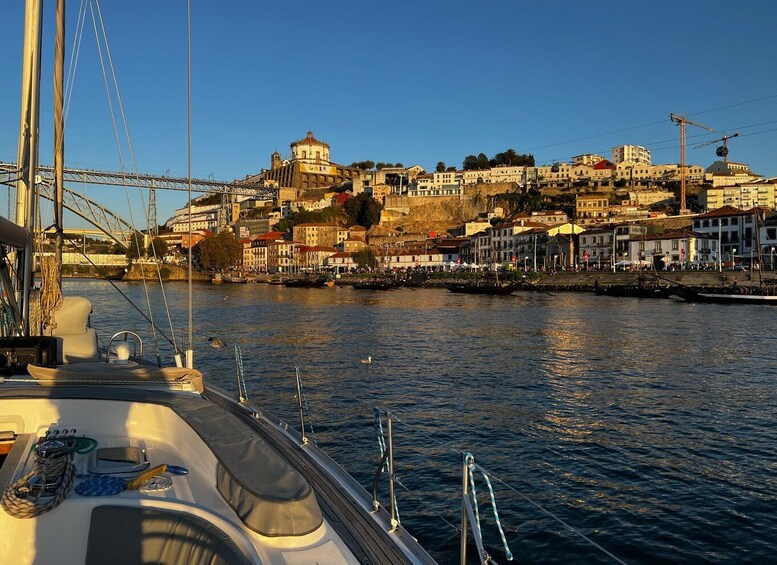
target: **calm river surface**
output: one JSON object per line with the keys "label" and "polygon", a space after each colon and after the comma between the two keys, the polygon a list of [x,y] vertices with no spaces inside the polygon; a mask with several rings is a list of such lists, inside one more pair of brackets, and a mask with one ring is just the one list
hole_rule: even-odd
{"label": "calm river surface", "polygon": [[[210,382],[235,391],[233,343],[241,346],[250,401],[296,426],[294,367],[300,368],[319,444],[364,485],[370,485],[379,452],[372,414],[375,406],[393,410],[402,421],[395,426],[395,470],[406,488],[398,491],[400,515],[404,524],[441,563],[457,563],[461,450],[471,451],[479,463],[504,482],[494,484],[500,514],[512,551],[519,562],[612,562],[609,558],[534,507],[522,495],[541,505],[623,560],[734,563],[775,561],[777,550],[777,308],[710,305],[602,297],[583,294],[521,294],[505,297],[469,296],[438,290],[355,291],[350,288],[298,289],[264,285],[195,285],[195,361]],[[105,281],[69,280],[65,292],[88,296],[96,307],[91,321],[104,339],[117,329],[140,329],[151,358],[153,347],[148,326]],[[186,323],[186,284],[166,285],[177,337]],[[506,562],[489,506],[481,503],[484,535],[490,552],[499,562]],[[159,288],[154,286],[151,299],[157,323],[169,333]],[[143,284],[116,284],[145,310]],[[209,348],[208,336],[222,338],[231,347]],[[486,484],[477,482],[478,494],[486,494]],[[359,363],[371,354],[373,365]]]}

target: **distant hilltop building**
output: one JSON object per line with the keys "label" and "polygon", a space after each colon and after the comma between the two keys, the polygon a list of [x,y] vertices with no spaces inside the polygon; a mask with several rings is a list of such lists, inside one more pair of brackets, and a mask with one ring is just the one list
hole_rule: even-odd
{"label": "distant hilltop building", "polygon": [[710,183],[713,187],[726,186],[733,186],[738,184],[754,182],[764,177],[759,174],[752,172],[747,164],[733,162],[716,161],[706,169],[706,182]]}
{"label": "distant hilltop building", "polygon": [[291,154],[291,160],[284,160],[276,150],[271,156],[271,168],[262,172],[260,176],[265,180],[275,180],[281,188],[291,188],[303,191],[312,189],[328,187],[352,180],[358,173],[357,169],[337,164],[330,160],[330,145],[315,138],[312,131],[308,131],[306,137],[290,144]]}
{"label": "distant hilltop building", "polygon": [[645,147],[633,145],[622,145],[611,148],[611,162],[617,165],[625,162],[651,165],[651,152],[647,149]]}
{"label": "distant hilltop building", "polygon": [[582,155],[574,156],[572,159],[572,164],[577,165],[594,166],[606,159],[600,155],[592,154],[584,154]]}

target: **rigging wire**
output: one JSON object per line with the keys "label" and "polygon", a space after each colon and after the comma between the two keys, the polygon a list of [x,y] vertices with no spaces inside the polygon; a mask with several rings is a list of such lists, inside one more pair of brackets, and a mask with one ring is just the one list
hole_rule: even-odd
{"label": "rigging wire", "polygon": [[[134,303],[132,299],[128,296],[112,281],[107,273],[92,261],[88,255],[80,250],[78,244],[71,238],[67,234],[63,234],[64,239],[77,251],[81,253],[84,257],[103,279],[110,283],[111,285],[149,324],[154,325],[154,321],[150,318]],[[167,341],[173,346],[174,341],[167,336],[160,328],[156,328],[156,331]]]}
{"label": "rigging wire", "polygon": [[[106,28],[102,15],[99,0],[93,0],[96,6],[104,41],[117,99],[134,173],[136,179],[139,179],[139,171],[126,116],[116,73],[108,40]],[[162,279],[161,270],[156,252],[155,246],[152,238],[151,243],[151,247],[158,278],[160,283],[164,306],[173,339],[175,341],[173,326],[167,298]],[[150,228],[148,211],[142,191],[139,187],[138,190],[146,222],[147,230]],[[161,360],[158,348],[157,349],[157,361],[161,367]],[[145,276],[141,267],[142,277],[145,285]],[[177,345],[174,343],[175,354],[178,353]],[[149,311],[151,311],[150,302],[149,304]],[[132,216],[132,211],[130,206],[130,213]],[[122,165],[122,172],[125,170]]]}
{"label": "rigging wire", "polygon": [[192,122],[191,117],[192,111],[191,82],[191,0],[187,0],[187,165],[188,187],[188,298],[188,334],[189,346],[186,352],[187,367],[193,368],[193,301],[192,272]]}
{"label": "rigging wire", "polygon": [[[553,513],[537,502],[491,472],[486,470],[481,467],[482,472],[539,510],[544,514],[556,521],[588,543],[608,556],[620,564],[625,565],[625,562],[591,539],[582,532]],[[436,438],[401,419],[392,411],[395,421],[424,436],[438,446],[461,456],[466,452],[443,443]]]}
{"label": "rigging wire", "polygon": [[[95,16],[94,4],[96,0],[90,3],[90,9],[100,63],[101,69],[103,76],[108,102],[120,166],[123,173],[126,169],[122,151],[110,89],[108,82],[102,50],[102,46]],[[156,326],[153,322],[153,313],[150,302],[150,297],[143,267],[140,269],[149,316],[151,320],[152,336],[157,354],[157,359],[161,358],[158,340],[156,334]],[[124,186],[130,218],[130,224],[132,228],[135,244],[137,251],[141,249],[138,233],[134,219],[128,188]]]}

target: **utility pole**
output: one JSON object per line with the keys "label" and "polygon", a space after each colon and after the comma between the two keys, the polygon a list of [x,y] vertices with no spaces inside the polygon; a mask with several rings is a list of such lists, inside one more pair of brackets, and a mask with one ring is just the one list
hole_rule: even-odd
{"label": "utility pole", "polygon": [[680,116],[670,113],[670,120],[680,126],[681,134],[681,186],[680,209],[680,216],[688,213],[686,206],[686,125],[689,124],[712,132],[715,130],[708,127],[689,120],[683,116]]}

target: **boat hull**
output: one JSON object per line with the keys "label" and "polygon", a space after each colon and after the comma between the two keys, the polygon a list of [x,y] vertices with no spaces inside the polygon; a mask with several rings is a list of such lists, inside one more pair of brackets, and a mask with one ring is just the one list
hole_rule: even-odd
{"label": "boat hull", "polygon": [[447,287],[450,292],[456,293],[475,294],[498,295],[508,295],[515,291],[520,285],[513,284],[505,285],[470,285],[462,284],[460,285],[450,285]]}

